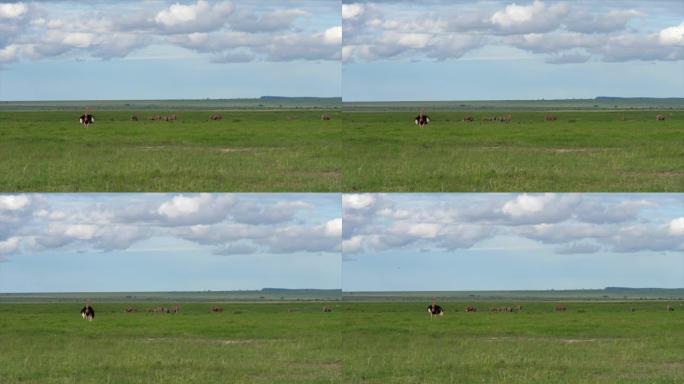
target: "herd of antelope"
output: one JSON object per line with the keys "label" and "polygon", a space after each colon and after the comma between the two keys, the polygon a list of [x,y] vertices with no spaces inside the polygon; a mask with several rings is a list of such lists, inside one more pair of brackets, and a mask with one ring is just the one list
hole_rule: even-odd
{"label": "herd of antelope", "polygon": [[[508,123],[512,122],[513,118],[511,114],[507,114],[505,115],[500,115],[488,116],[482,117],[480,121],[485,122],[497,122]],[[428,115],[423,115],[423,111],[422,109],[419,116],[415,118],[415,123],[422,127],[430,121]],[[551,122],[558,121],[558,116],[553,114],[544,114],[544,122]],[[462,119],[463,122],[475,122],[476,118],[471,115],[467,114]],[[661,114],[656,115],[656,121],[662,121],[666,120],[666,116]],[[625,121],[624,117],[620,120]],[[570,120],[570,122],[574,122],[574,120]]]}
{"label": "herd of antelope", "polygon": [[[149,313],[160,313],[175,314],[180,312],[180,305],[176,304],[176,305],[169,307],[160,306],[156,307],[147,308],[145,311]],[[88,301],[81,310],[80,313],[83,319],[91,321],[95,318],[95,312],[91,304]],[[139,312],[137,308],[130,306],[125,306],[122,311],[124,313],[135,313]],[[222,307],[214,305],[210,310],[210,312],[215,313],[220,313],[224,311]],[[322,307],[322,312],[329,313],[333,311],[332,306],[326,305]],[[288,312],[292,312],[290,309]]]}
{"label": "herd of antelope", "polygon": [[[513,306],[490,307],[488,312],[500,313],[498,312],[510,313],[523,312],[523,305],[517,305]],[[432,318],[437,315],[442,316],[445,312],[441,306],[436,304],[434,298],[432,304],[427,307],[427,311],[431,319]],[[567,308],[564,304],[556,304],[553,308],[553,312],[566,312]],[[478,312],[478,308],[472,305],[468,305],[464,308],[464,312]],[[672,312],[676,309],[671,305],[666,305],[666,312]],[[634,308],[630,308],[631,312],[635,312],[637,310]],[[584,312],[582,309],[578,312]]]}

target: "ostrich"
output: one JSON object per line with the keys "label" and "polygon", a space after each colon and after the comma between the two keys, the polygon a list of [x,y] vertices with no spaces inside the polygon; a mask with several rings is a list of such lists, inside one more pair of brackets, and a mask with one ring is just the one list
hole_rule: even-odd
{"label": "ostrich", "polygon": [[430,122],[430,117],[424,114],[424,109],[422,108],[419,114],[415,119],[415,124],[420,126],[421,128],[426,125]]}
{"label": "ostrich", "polygon": [[443,316],[444,312],[441,306],[437,305],[434,297],[433,296],[432,304],[427,307],[427,311],[431,318],[432,318],[437,315],[442,316]]}
{"label": "ostrich", "polygon": [[93,320],[95,316],[95,312],[92,306],[88,303],[87,302],[81,310],[81,314],[82,318],[86,320],[91,321]]}
{"label": "ostrich", "polygon": [[94,116],[90,114],[85,113],[79,117],[79,122],[86,127],[95,122]]}

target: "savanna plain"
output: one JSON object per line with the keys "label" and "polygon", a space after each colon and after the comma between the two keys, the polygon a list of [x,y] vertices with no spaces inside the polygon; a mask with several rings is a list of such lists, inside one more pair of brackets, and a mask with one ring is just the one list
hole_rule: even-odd
{"label": "savanna plain", "polygon": [[[639,191],[674,192],[684,189],[684,108],[676,103],[656,102],[653,107],[622,100],[598,101],[588,100],[584,102],[522,102],[362,103],[345,103],[343,118],[343,144],[346,155],[342,158],[343,191],[432,192],[526,192],[543,191],[566,192],[635,192]],[[413,121],[423,107],[432,121],[421,129]]]}
{"label": "savanna plain", "polygon": [[[300,301],[294,298],[246,297],[239,302],[209,302],[216,297],[149,297],[143,302],[98,298],[95,321],[86,322],[78,314],[82,304],[71,299],[58,302],[42,302],[38,299],[25,298],[0,304],[0,383],[136,383],[155,382],[188,383],[452,383],[490,382],[521,383],[684,383],[684,306],[680,296],[655,299],[584,297],[561,297],[557,295],[539,299],[501,295],[488,299],[478,296],[438,298],[446,314],[431,319],[425,310],[429,300],[415,296],[372,298],[345,296],[344,300]],[[180,304],[179,313],[146,312],[149,308]],[[492,312],[492,308],[514,308],[514,312]],[[477,307],[477,312],[465,312],[465,307]],[[123,310],[130,307],[138,310],[129,314]],[[555,311],[558,305],[566,308],[563,312]],[[212,312],[213,307],[220,307],[222,312]]]}
{"label": "savanna plain", "polygon": [[[285,192],[292,191],[331,192],[340,190],[341,128],[339,105],[333,100],[324,99],[307,102],[247,100],[243,102],[230,101],[224,103],[195,101],[123,102],[83,102],[79,104],[31,103],[2,103],[0,110],[0,190],[7,192],[31,191],[52,192],[129,192],[198,191]],[[95,118],[95,123],[86,128],[77,121],[86,108]],[[165,116],[175,116],[173,121],[163,121]],[[211,120],[211,115],[219,115],[221,120]]]}

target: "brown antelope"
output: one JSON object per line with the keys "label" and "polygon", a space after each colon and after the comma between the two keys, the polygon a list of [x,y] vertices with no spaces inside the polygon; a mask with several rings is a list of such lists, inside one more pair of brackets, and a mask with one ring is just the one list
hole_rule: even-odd
{"label": "brown antelope", "polygon": [[138,116],[134,114],[134,116],[133,114],[130,118],[131,121],[137,121],[139,120]]}
{"label": "brown antelope", "polygon": [[666,119],[665,115],[660,114],[656,115],[656,117],[657,122],[658,121],[662,121],[666,120]]}
{"label": "brown antelope", "polygon": [[321,120],[325,120],[326,121],[331,120],[331,118],[328,114],[325,114],[321,115]]}
{"label": "brown antelope", "polygon": [[477,308],[473,306],[468,306],[465,308],[465,312],[477,312]]}
{"label": "brown antelope", "polygon": [[211,310],[211,312],[217,313],[219,312],[223,312],[223,308],[218,306],[213,306]]}
{"label": "brown antelope", "polygon": [[548,114],[544,116],[544,120],[547,121],[555,121],[557,120],[557,116],[555,115]]}
{"label": "brown antelope", "polygon": [[670,312],[674,311],[674,307],[670,306],[672,305],[667,305],[667,307],[666,308],[668,312]]}
{"label": "brown antelope", "polygon": [[558,304],[554,307],[555,312],[565,312],[567,309],[564,305]]}
{"label": "brown antelope", "polygon": [[180,306],[177,304],[172,307],[166,309],[166,313],[175,313],[173,314],[180,312]]}
{"label": "brown antelope", "polygon": [[223,119],[221,118],[223,117],[219,114],[215,113],[211,115],[210,115],[209,119],[215,121]]}
{"label": "brown antelope", "polygon": [[331,307],[326,305],[322,309],[322,311],[328,313],[328,312],[332,312],[332,308]]}

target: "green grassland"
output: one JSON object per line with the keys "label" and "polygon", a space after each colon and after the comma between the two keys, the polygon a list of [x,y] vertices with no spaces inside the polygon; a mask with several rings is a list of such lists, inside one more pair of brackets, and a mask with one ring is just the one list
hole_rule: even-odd
{"label": "green grassland", "polygon": [[[442,303],[446,314],[431,320],[426,312],[427,301],[408,303],[343,303],[342,362],[345,382],[352,383],[644,383],[684,383],[684,306],[676,302],[669,303],[677,309],[673,312],[666,312],[666,302],[567,302],[567,312],[554,312],[555,303],[533,302],[484,302]],[[522,305],[523,311],[514,313],[489,312],[490,307]],[[479,308],[475,313],[464,313],[465,304]]]}
{"label": "green grassland", "polygon": [[[7,192],[29,191],[34,192],[102,192],[213,191],[222,192],[339,191],[341,187],[340,165],[342,152],[340,112],[335,110],[236,111],[217,111],[224,117],[219,121],[209,121],[210,111],[171,110],[119,111],[95,111],[96,122],[86,129],[77,122],[81,112],[47,111],[0,112],[0,190]],[[146,120],[151,115],[177,114],[177,120],[171,122]],[[327,121],[320,120],[324,112],[333,118]],[[130,121],[131,114],[137,114],[140,121]]]}
{"label": "green grassland", "polygon": [[[356,111],[345,104],[343,116],[343,146],[345,155],[342,159],[343,191],[432,192],[476,191],[534,192],[539,191],[576,192],[634,192],[638,191],[669,192],[684,190],[684,110],[558,111],[554,112],[532,111],[509,112],[515,109],[452,111],[427,111],[432,121],[427,127],[419,128],[412,122],[418,112]],[[484,117],[509,115],[513,118],[510,123],[481,121]],[[558,121],[543,121],[546,113],[556,114]],[[656,114],[666,115],[666,121],[656,121]],[[474,122],[463,122],[464,116],[473,116]]]}
{"label": "green grassland", "polygon": [[[96,318],[91,322],[84,321],[79,314],[81,304],[0,304],[0,383],[277,383],[339,383],[342,373],[340,361],[341,335],[339,303],[328,303],[333,309],[332,314],[320,311],[324,303],[288,303],[276,304],[242,303],[238,304],[182,303],[178,314],[148,313],[145,309],[159,305],[172,306],[174,302],[160,303],[117,303],[95,304]],[[124,313],[122,309],[130,305],[138,309],[136,313]],[[209,312],[213,305],[220,305],[225,311],[218,313]]]}
{"label": "green grassland", "polygon": [[[180,302],[180,313],[172,314],[147,312],[148,308],[174,305],[179,301],[141,301],[95,303],[96,319],[90,323],[79,317],[80,303],[42,303],[0,304],[0,383],[13,383],[359,383],[684,383],[684,306],[681,301],[566,301],[567,312],[554,312],[555,302],[525,301],[478,301],[444,302],[440,301],[445,310],[445,316],[430,319],[425,310],[429,301],[397,302],[318,302],[246,303]],[[522,311],[514,313],[489,312],[490,308],[522,305]],[[463,312],[466,305],[478,307],[476,314]],[[332,313],[321,312],[322,305],[332,306]],[[223,312],[211,313],[210,308],[221,305]],[[123,309],[130,306],[138,309],[133,313],[124,313]],[[675,312],[666,312],[666,305],[673,305]]]}

